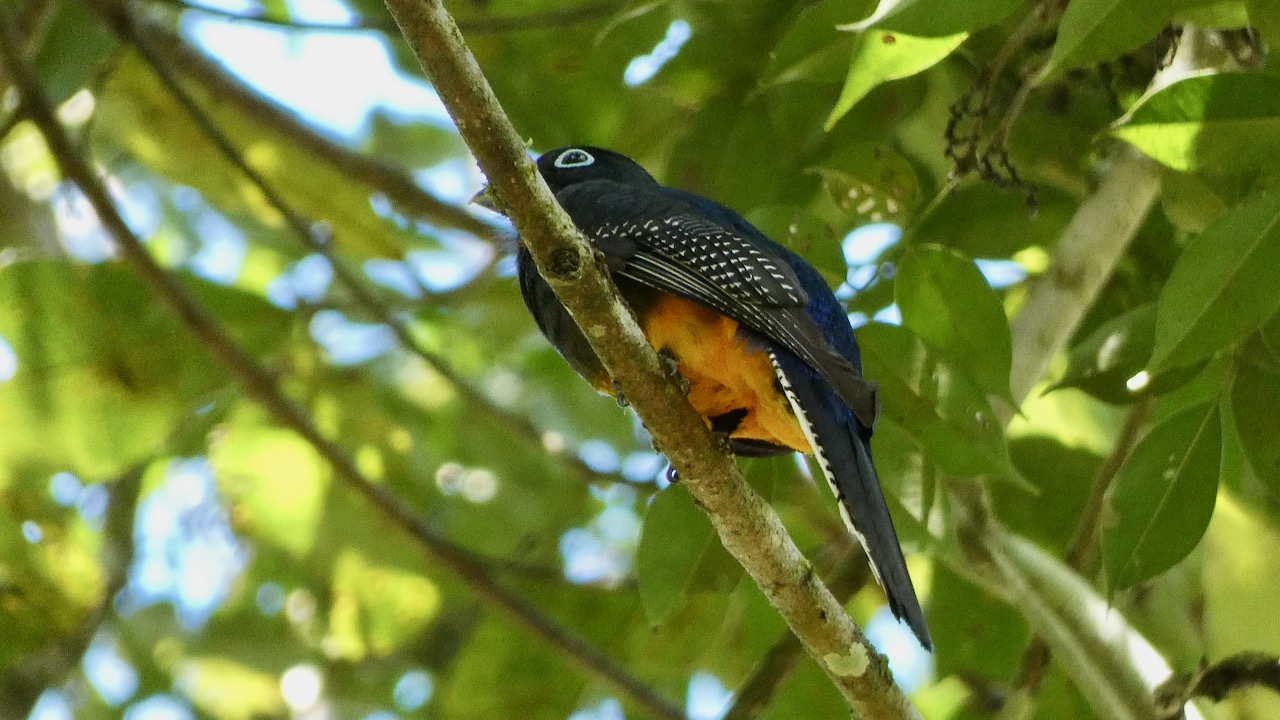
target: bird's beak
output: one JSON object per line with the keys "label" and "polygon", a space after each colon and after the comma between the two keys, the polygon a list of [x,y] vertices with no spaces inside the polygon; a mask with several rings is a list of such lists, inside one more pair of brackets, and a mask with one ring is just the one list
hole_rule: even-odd
{"label": "bird's beak", "polygon": [[472,197],[468,204],[474,204],[495,212],[501,212],[497,205],[493,196],[490,191],[491,189],[489,185],[485,185],[476,195]]}

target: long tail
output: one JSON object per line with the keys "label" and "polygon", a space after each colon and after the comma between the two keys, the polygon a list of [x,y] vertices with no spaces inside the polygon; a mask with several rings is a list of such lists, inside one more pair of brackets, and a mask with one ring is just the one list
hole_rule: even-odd
{"label": "long tail", "polygon": [[780,383],[797,416],[823,473],[839,501],[841,515],[866,552],[877,580],[884,589],[893,615],[907,624],[925,649],[933,650],[923,611],[916,596],[882,492],[870,451],[871,430],[862,426],[826,382],[802,361],[788,352],[780,350],[770,354]]}

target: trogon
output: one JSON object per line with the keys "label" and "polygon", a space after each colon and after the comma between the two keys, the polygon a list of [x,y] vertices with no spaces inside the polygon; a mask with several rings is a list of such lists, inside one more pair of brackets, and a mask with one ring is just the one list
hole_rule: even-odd
{"label": "trogon", "polygon": [[[841,515],[863,547],[894,615],[908,625],[925,649],[932,647],[924,615],[909,577],[872,459],[870,441],[878,407],[875,385],[862,377],[859,349],[846,314],[819,273],[803,259],[764,235],[733,210],[696,194],[661,185],[635,161],[615,152],[588,145],[551,150],[538,158],[536,167],[574,223],[603,255],[612,276],[653,347],[675,362],[688,387],[688,401],[739,455],[766,455],[797,451],[813,455],[839,501]],[[615,394],[613,382],[586,339],[537,270],[523,244],[517,255],[519,283],[524,301],[542,333],[577,373],[603,393]]]}

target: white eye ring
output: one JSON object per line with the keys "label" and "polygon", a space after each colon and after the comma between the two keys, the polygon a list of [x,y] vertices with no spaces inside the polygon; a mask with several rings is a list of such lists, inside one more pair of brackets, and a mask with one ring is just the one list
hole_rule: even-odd
{"label": "white eye ring", "polygon": [[581,149],[574,148],[564,151],[554,160],[554,167],[565,169],[586,167],[591,165],[595,162],[595,158],[589,153]]}

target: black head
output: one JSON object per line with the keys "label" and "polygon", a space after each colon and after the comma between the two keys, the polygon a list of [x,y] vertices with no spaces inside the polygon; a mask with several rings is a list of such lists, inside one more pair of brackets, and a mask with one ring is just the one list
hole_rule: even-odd
{"label": "black head", "polygon": [[537,161],[537,168],[554,194],[567,186],[590,180],[607,180],[630,185],[656,185],[656,181],[636,162],[616,152],[592,146],[574,146],[555,149],[542,154]]}

